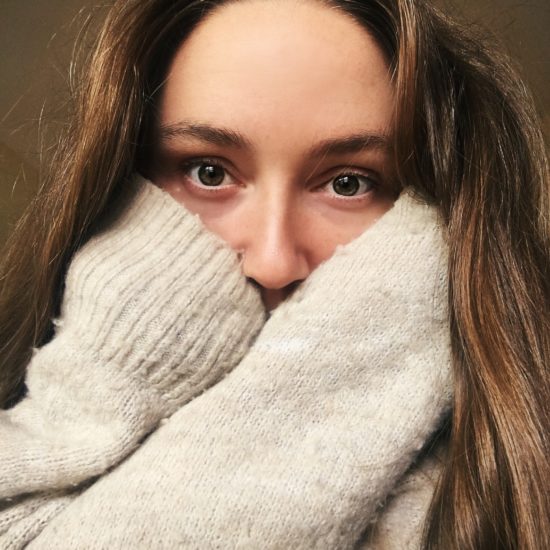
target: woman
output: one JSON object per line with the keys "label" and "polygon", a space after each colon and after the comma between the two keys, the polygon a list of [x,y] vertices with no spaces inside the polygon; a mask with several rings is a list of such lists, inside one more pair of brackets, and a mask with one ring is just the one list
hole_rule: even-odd
{"label": "woman", "polygon": [[[2,537],[15,547],[33,541],[34,547],[123,545],[285,547],[418,546],[437,548],[543,548],[549,546],[548,447],[549,272],[548,173],[544,146],[528,96],[505,61],[424,2],[239,3],[155,1],[117,3],[107,20],[85,78],[77,116],[50,182],[11,240],[3,269],[1,340],[4,402],[15,405],[31,347],[40,345],[28,369],[29,394],[2,417]],[[252,143],[212,125],[181,124],[197,114],[240,130],[246,112]],[[187,151],[192,135],[231,152],[221,159]],[[320,136],[346,138],[314,157],[301,150]],[[149,183],[132,176],[137,169],[172,194],[185,209]],[[273,314],[267,323],[255,287]],[[225,244],[206,231],[188,211],[194,212]],[[49,319],[58,317],[54,338]]]}

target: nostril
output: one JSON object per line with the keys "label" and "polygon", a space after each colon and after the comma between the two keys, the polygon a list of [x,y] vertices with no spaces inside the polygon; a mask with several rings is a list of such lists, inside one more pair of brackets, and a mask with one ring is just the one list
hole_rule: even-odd
{"label": "nostril", "polygon": [[303,281],[304,280],[297,280],[287,286],[286,289],[288,293],[288,295],[291,295],[300,285]]}
{"label": "nostril", "polygon": [[250,277],[247,277],[248,282],[250,282],[254,287],[260,291],[262,291],[264,287],[261,285],[254,279]]}
{"label": "nostril", "polygon": [[272,311],[279,305],[293,294],[296,289],[300,286],[302,280],[295,281],[281,288],[267,288],[258,283],[254,278],[248,278],[252,285],[259,290],[264,305],[268,311]]}
{"label": "nostril", "polygon": [[256,288],[261,291],[266,290],[276,290],[280,292],[284,293],[288,295],[292,294],[299,286],[304,280],[297,280],[289,284],[284,287],[276,289],[267,288],[260,284],[255,279],[251,277],[247,277],[247,280]]}

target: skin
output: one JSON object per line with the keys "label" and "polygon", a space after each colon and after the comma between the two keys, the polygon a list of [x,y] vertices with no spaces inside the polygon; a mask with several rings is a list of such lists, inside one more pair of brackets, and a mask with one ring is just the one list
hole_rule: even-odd
{"label": "skin", "polygon": [[[389,143],[394,97],[389,71],[382,52],[370,35],[349,16],[315,2],[248,0],[223,6],[204,20],[180,47],[170,67],[160,102],[149,178],[202,219],[203,223],[241,255],[243,273],[258,284],[266,307],[271,310],[286,298],[318,265],[332,255],[337,246],[353,240],[391,208],[396,197],[393,190]],[[327,149],[326,144],[345,139],[346,146]]]}

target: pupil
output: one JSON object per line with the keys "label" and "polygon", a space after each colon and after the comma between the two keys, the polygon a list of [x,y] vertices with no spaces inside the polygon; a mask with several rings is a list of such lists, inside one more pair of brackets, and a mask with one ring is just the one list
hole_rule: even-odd
{"label": "pupil", "polygon": [[360,184],[357,177],[352,175],[348,176],[341,176],[335,179],[333,186],[335,193],[346,196],[352,196],[356,194],[360,188]]}
{"label": "pupil", "polygon": [[207,186],[217,186],[221,184],[224,178],[224,172],[222,167],[214,165],[202,165],[199,170],[198,175],[201,183]]}

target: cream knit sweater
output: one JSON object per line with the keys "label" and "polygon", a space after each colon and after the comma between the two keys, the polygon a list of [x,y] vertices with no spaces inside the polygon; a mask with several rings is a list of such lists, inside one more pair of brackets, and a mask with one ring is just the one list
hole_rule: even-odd
{"label": "cream knit sweater", "polygon": [[0,548],[90,548],[415,548],[437,474],[437,458],[432,452],[418,465],[415,460],[449,410],[451,399],[450,361],[446,307],[446,245],[435,212],[404,192],[392,209],[358,239],[339,250],[310,276],[292,298],[277,308],[252,344],[264,320],[258,297],[239,272],[234,255],[204,229],[197,220],[151,184],[139,180],[135,194],[111,224],[80,251],[71,264],[56,338],[36,353],[28,374],[29,397],[0,417],[0,432],[7,445],[0,452]]}

